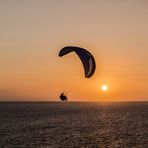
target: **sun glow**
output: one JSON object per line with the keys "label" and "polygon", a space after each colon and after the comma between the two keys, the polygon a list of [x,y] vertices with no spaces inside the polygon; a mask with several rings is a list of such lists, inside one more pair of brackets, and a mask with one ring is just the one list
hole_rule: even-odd
{"label": "sun glow", "polygon": [[108,90],[108,86],[106,85],[102,85],[101,87],[102,91],[107,91]]}

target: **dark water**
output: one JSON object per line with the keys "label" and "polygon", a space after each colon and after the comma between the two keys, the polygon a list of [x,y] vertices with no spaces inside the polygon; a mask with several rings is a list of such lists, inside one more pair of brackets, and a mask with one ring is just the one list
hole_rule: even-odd
{"label": "dark water", "polygon": [[148,147],[148,102],[130,103],[66,103],[62,102],[56,103],[57,102],[35,103],[6,103],[2,102],[4,103],[0,103],[0,148],[59,148],[57,147],[65,148],[72,147],[76,148],[83,147],[95,148],[108,147],[119,147],[123,148],[127,147],[144,148]]}

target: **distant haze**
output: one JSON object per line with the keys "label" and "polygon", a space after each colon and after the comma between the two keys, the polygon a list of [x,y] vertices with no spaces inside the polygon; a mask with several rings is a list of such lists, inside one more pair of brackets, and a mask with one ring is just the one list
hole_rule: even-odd
{"label": "distant haze", "polygon": [[[0,100],[19,100],[17,101],[27,100],[34,101],[32,100],[43,101],[58,100],[60,92],[65,91],[71,101],[144,101],[142,100],[148,101],[148,1],[144,0],[74,0],[26,0],[22,1],[18,0],[5,0],[0,2]],[[72,53],[63,57],[58,57],[58,53],[60,49],[68,45],[73,45],[82,47],[89,50],[94,56],[96,60],[97,68],[96,73],[89,79],[85,78],[82,64],[76,54]],[[105,84],[108,85],[108,91],[102,93],[101,86]]]}

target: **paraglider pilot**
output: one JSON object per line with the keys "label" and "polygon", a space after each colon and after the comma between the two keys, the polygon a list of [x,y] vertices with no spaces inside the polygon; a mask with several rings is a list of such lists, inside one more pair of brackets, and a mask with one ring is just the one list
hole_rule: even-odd
{"label": "paraglider pilot", "polygon": [[60,97],[61,101],[68,101],[68,99],[64,93],[65,92],[61,93]]}

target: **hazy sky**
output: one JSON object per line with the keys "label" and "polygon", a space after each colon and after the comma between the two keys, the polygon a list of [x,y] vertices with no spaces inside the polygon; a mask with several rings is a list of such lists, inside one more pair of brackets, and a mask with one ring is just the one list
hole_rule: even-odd
{"label": "hazy sky", "polygon": [[[0,100],[58,100],[58,97],[61,91],[66,91],[70,100],[83,101],[97,101],[146,100],[148,101],[148,0],[23,0],[1,0],[0,3]],[[77,56],[73,53],[61,58],[58,57],[58,53],[61,48],[68,45],[80,46],[89,50],[94,56],[96,60],[97,68],[95,75],[89,79],[85,79],[83,67]],[[104,84],[109,85],[109,90],[106,92],[102,92],[100,88]]]}

